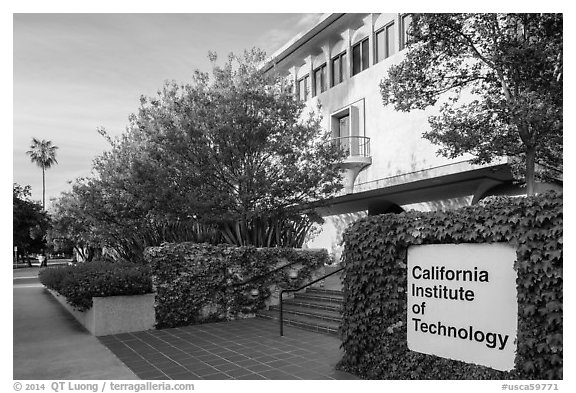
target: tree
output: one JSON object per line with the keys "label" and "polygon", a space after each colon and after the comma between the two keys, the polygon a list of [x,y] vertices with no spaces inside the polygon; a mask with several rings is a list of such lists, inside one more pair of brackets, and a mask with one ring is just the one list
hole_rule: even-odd
{"label": "tree", "polygon": [[216,65],[216,55],[210,55],[214,63],[212,75],[196,71],[192,84],[167,83],[155,97],[142,97],[139,111],[132,115],[126,131],[120,138],[109,138],[104,130],[99,131],[111,142],[111,149],[96,159],[94,165],[95,176],[75,185],[73,191],[80,207],[75,214],[82,215],[105,246],[117,250],[124,259],[138,260],[145,247],[167,241],[194,241],[227,242],[240,245],[275,246],[301,244],[312,220],[297,210],[298,205],[332,195],[341,188],[340,172],[336,165],[342,158],[344,152],[329,142],[330,134],[321,129],[317,115],[302,116],[304,105],[297,101],[279,75],[261,72],[257,65],[266,58],[262,52],[254,49],[240,57],[231,55],[222,67]]}
{"label": "tree", "polygon": [[18,251],[18,255],[28,259],[28,264],[30,265],[28,254],[43,251],[46,245],[45,236],[50,224],[49,217],[39,204],[28,200],[31,194],[29,186],[23,187],[14,182],[13,187],[13,245],[17,247]]}
{"label": "tree", "polygon": [[[475,156],[473,163],[488,163],[498,157],[509,156],[517,161],[524,177],[529,195],[534,193],[536,164],[562,171],[562,97],[563,93],[562,32],[563,19],[561,14],[414,14],[411,28],[409,48],[405,58],[401,63],[390,68],[387,76],[380,84],[384,105],[393,104],[396,110],[407,111],[423,109],[440,103],[440,114],[429,118],[431,130],[423,134],[424,138],[442,146],[439,153],[452,159],[468,152]],[[470,93],[470,99],[459,99],[462,92]]]}
{"label": "tree", "polygon": [[163,166],[162,183],[170,188],[168,182],[186,187],[189,213],[207,220],[220,220],[224,214],[232,220],[245,221],[331,195],[341,187],[339,170],[332,164],[338,161],[340,152],[329,143],[330,133],[321,131],[318,118],[313,115],[301,120],[303,104],[297,101],[279,75],[260,72],[257,65],[266,58],[262,52],[255,50],[238,57],[231,55],[223,67],[216,66],[216,55],[211,55],[214,65],[212,78],[207,74],[196,72],[193,85],[167,84],[156,98],[141,98],[142,106],[131,122],[129,139],[124,141],[125,145],[139,144],[139,151],[132,155],[130,163],[134,175],[146,182],[146,175],[154,172],[153,166]]}
{"label": "tree", "polygon": [[40,140],[33,138],[30,146],[30,150],[25,153],[30,156],[31,162],[37,164],[42,170],[42,206],[45,210],[45,170],[51,168],[53,165],[58,163],[56,159],[56,151],[58,147],[53,145],[52,141]]}
{"label": "tree", "polygon": [[[102,257],[107,257],[135,262],[142,262],[142,255],[146,246],[159,245],[164,242],[176,242],[189,241],[218,243],[218,240],[212,241],[213,232],[208,228],[190,220],[183,221],[164,216],[157,210],[145,210],[138,201],[120,187],[116,187],[97,178],[79,179],[74,183],[71,191],[63,193],[52,205],[51,212],[53,223],[49,236],[71,245],[80,257],[87,261]],[[121,178],[125,173],[118,173]]]}
{"label": "tree", "polygon": [[89,221],[87,212],[82,209],[81,198],[72,191],[70,192],[64,192],[51,206],[52,227],[49,233],[49,238],[52,240],[58,239],[59,242],[72,247],[83,260],[91,260],[94,254],[94,250],[100,245],[97,237],[94,232],[94,228]]}

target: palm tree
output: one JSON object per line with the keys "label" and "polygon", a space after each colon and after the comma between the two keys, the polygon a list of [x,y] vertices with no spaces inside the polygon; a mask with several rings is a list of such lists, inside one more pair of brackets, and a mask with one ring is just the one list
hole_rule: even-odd
{"label": "palm tree", "polygon": [[52,141],[40,140],[33,138],[30,146],[30,150],[25,153],[30,156],[32,162],[37,164],[42,170],[43,179],[43,183],[42,206],[45,211],[45,170],[50,168],[53,164],[57,164],[56,155],[56,151],[58,147],[53,145]]}

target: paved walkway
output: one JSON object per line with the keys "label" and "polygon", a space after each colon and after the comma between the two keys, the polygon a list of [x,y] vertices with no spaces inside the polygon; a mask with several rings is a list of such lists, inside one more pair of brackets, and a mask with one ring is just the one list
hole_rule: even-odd
{"label": "paved walkway", "polygon": [[13,379],[18,380],[59,380],[95,380],[102,379],[121,380],[138,379],[136,375],[94,337],[87,332],[38,282],[37,277],[38,268],[19,270],[13,285]]}
{"label": "paved walkway", "polygon": [[37,281],[38,268],[15,270],[13,290],[13,379],[18,380],[40,380],[51,379],[78,380],[181,379],[186,380],[213,379],[278,379],[282,380],[297,379],[311,380],[326,379],[357,379],[353,375],[335,370],[335,366],[342,356],[339,338],[284,326],[285,337],[280,337],[278,323],[270,320],[252,319],[115,335],[97,338],[88,333]]}
{"label": "paved walkway", "polygon": [[252,380],[263,379],[281,380],[358,379],[351,374],[334,370],[336,363],[341,359],[340,340],[332,336],[315,333],[289,327],[284,327],[285,335],[280,338],[278,322],[256,318],[226,322],[108,336],[99,339],[142,379],[179,379],[186,380],[209,379],[215,380],[236,379]]}

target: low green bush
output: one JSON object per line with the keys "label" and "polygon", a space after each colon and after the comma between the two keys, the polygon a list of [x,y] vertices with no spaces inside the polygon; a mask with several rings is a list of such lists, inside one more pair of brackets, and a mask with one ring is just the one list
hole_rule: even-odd
{"label": "low green bush", "polygon": [[152,282],[149,268],[145,266],[123,263],[99,262],[88,262],[72,266],[64,266],[48,268],[41,270],[39,276],[40,282],[48,288],[65,297],[68,303],[81,312],[92,308],[92,297],[98,297],[147,294],[152,292]]}
{"label": "low green bush", "polygon": [[[498,197],[482,203],[453,211],[425,212],[409,212],[368,217],[353,224],[344,234],[345,248],[343,255],[345,267],[343,276],[344,302],[342,334],[344,356],[338,367],[369,379],[562,379],[563,371],[563,205],[561,194],[548,193],[534,197],[522,198]],[[410,351],[407,346],[406,322],[407,318],[407,248],[412,245],[426,244],[491,243],[506,242],[516,247],[517,258],[514,267],[517,272],[518,316],[517,349],[514,371],[504,372],[485,367]]]}
{"label": "low green bush", "polygon": [[[266,300],[271,296],[270,288],[274,285],[284,288],[295,287],[301,285],[311,278],[313,273],[330,261],[326,250],[308,250],[285,248],[268,248],[240,247],[224,245],[216,246],[187,242],[165,244],[159,247],[150,247],[145,252],[145,259],[151,266],[154,284],[156,289],[156,314],[157,328],[164,328],[241,318],[265,307]],[[278,264],[287,264],[291,262],[299,267],[298,279],[289,279],[290,268],[275,270]],[[251,296],[251,290],[258,290],[258,296]]]}

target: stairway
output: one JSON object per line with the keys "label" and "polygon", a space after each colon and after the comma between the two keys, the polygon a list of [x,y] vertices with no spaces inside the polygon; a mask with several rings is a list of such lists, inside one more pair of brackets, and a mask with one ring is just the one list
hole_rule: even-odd
{"label": "stairway", "polygon": [[[295,293],[292,299],[284,299],[283,303],[284,325],[296,327],[312,331],[334,335],[338,335],[338,330],[342,320],[341,310],[343,301],[343,293],[339,290],[311,287],[299,293]],[[258,317],[268,319],[279,320],[279,306],[271,306],[269,310],[262,310],[255,315]]]}

